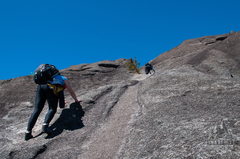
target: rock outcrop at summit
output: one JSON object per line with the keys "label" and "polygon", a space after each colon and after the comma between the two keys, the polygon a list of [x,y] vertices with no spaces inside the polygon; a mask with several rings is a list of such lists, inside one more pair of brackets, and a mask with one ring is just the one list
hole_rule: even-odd
{"label": "rock outcrop at summit", "polygon": [[47,103],[33,131],[34,138],[28,141],[23,140],[29,117],[33,110],[36,87],[31,76],[27,76],[0,81],[0,95],[2,100],[0,104],[1,129],[0,134],[0,157],[5,158],[82,158],[86,159],[103,158],[230,158],[240,158],[240,119],[239,115],[240,109],[240,82],[239,77],[240,71],[240,32],[227,34],[203,37],[184,41],[182,44],[160,55],[151,61],[156,72],[152,75],[145,75],[142,69],[139,75],[129,72],[126,67],[127,59],[121,59],[114,61],[101,61],[97,63],[75,65],[61,71],[69,80],[79,99],[84,100],[80,104],[74,103],[69,94],[65,91],[66,100],[68,103],[64,109],[59,109],[50,125],[54,130],[54,135],[41,134],[41,126],[47,110]]}

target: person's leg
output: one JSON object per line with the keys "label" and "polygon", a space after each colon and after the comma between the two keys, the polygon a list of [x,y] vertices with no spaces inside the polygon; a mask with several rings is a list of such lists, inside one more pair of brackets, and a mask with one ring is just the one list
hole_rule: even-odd
{"label": "person's leg", "polygon": [[25,133],[25,137],[26,141],[29,137],[32,137],[31,132],[41,112],[44,106],[46,100],[46,96],[44,92],[41,87],[43,86],[39,85],[38,84],[37,91],[35,101],[35,107],[33,112],[29,120],[26,135]]}
{"label": "person's leg", "polygon": [[53,133],[53,132],[49,127],[48,129],[49,124],[53,118],[57,110],[58,99],[57,95],[54,94],[52,89],[50,89],[47,85],[46,88],[44,88],[46,95],[49,107],[49,110],[45,117],[45,120],[43,125],[43,129],[42,131],[51,134],[49,133]]}
{"label": "person's leg", "polygon": [[57,110],[58,99],[57,95],[56,95],[52,92],[54,91],[49,88],[47,88],[46,91],[47,101],[49,106],[49,110],[47,114],[46,115],[44,123],[48,123],[49,124],[53,118]]}
{"label": "person's leg", "polygon": [[148,74],[148,69],[149,68],[145,67],[145,73]]}
{"label": "person's leg", "polygon": [[44,92],[41,88],[41,85],[38,85],[37,90],[35,101],[35,108],[29,120],[28,124],[27,131],[31,131],[35,124],[44,106],[46,100],[46,96]]}

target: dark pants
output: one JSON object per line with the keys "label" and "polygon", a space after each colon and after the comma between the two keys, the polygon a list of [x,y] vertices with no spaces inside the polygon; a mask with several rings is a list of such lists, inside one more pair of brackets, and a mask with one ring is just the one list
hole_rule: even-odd
{"label": "dark pants", "polygon": [[47,101],[49,106],[49,110],[45,117],[45,119],[44,123],[49,124],[50,122],[53,118],[57,110],[58,98],[53,92],[53,90],[49,88],[47,84],[41,84],[43,85],[38,85],[37,90],[35,102],[35,108],[29,120],[28,124],[27,131],[31,131],[35,124],[41,112],[44,107],[44,105],[47,99]]}
{"label": "dark pants", "polygon": [[145,66],[145,73],[148,74],[150,72],[151,68],[150,66]]}

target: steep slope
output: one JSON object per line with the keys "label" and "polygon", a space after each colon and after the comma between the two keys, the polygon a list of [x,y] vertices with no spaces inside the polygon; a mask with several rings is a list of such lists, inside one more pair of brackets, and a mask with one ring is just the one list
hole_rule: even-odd
{"label": "steep slope", "polygon": [[130,78],[134,75],[128,71],[125,64],[128,61],[125,59],[121,59],[114,61],[103,61],[92,64],[83,64],[75,66],[62,70],[61,73],[68,78],[78,98],[83,100],[81,105],[73,103],[73,100],[65,90],[67,104],[65,109],[59,109],[51,123],[55,133],[51,136],[46,136],[46,134],[41,134],[41,126],[48,108],[46,106],[40,116],[33,130],[33,134],[35,138],[26,142],[23,140],[28,120],[34,108],[34,100],[36,88],[36,84],[34,84],[31,76],[26,76],[6,81],[2,80],[1,83],[1,97],[2,101],[1,108],[4,111],[1,111],[1,139],[0,137],[1,147],[0,154],[6,158],[34,158],[44,156],[46,157],[54,155],[61,158],[65,156],[77,156],[80,148],[83,143],[89,140],[88,136],[97,130],[100,125],[104,123],[111,116],[112,110],[118,101],[120,96],[123,94],[128,87],[137,83],[138,82]]}
{"label": "steep slope", "polygon": [[[201,42],[203,38],[195,39],[186,41],[179,46],[153,60],[152,62],[158,71],[154,76],[145,80],[140,84],[138,94],[138,99],[142,107],[142,114],[139,118],[129,136],[128,142],[121,158],[196,158],[239,158],[240,154],[240,119],[239,115],[240,109],[240,100],[239,96],[240,90],[239,70],[240,44],[240,32],[233,34],[227,34],[219,37],[226,37],[219,40],[211,40],[215,43],[207,44]],[[219,36],[203,37],[207,40],[209,38],[218,39]]]}
{"label": "steep slope", "polygon": [[[239,98],[240,88],[239,72],[240,46],[240,32],[228,34],[204,37],[184,41],[181,45],[159,56],[151,61],[156,71],[155,75],[147,75],[143,74],[135,75],[128,71],[125,66],[127,60],[121,59],[114,61],[103,61],[92,64],[83,64],[71,67],[61,71],[63,75],[67,76],[79,98],[83,100],[81,105],[74,103],[67,92],[66,99],[69,103],[65,109],[59,110],[51,124],[55,133],[51,136],[40,134],[42,121],[47,110],[47,107],[40,117],[38,122],[34,128],[34,139],[24,142],[23,138],[29,116],[33,109],[35,91],[36,87],[29,76],[21,77],[7,81],[1,81],[0,85],[2,102],[1,107],[1,145],[0,155],[4,158],[110,158],[240,158],[240,152],[240,102]],[[18,85],[23,85],[24,89],[16,90]],[[12,97],[14,90],[16,95]]]}

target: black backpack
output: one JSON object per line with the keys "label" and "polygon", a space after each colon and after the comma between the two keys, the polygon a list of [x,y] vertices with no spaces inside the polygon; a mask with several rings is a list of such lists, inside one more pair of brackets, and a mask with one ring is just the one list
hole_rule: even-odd
{"label": "black backpack", "polygon": [[47,64],[41,64],[35,71],[34,76],[33,74],[33,79],[36,84],[46,84],[48,80],[49,81],[52,81],[53,76],[57,75],[58,73],[59,75],[59,72],[57,68],[53,65]]}

